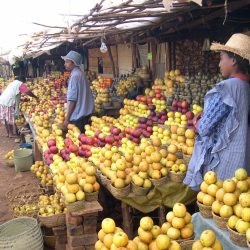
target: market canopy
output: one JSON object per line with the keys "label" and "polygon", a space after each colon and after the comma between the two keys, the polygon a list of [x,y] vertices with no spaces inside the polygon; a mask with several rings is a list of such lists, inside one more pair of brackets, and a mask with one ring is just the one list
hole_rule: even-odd
{"label": "market canopy", "polygon": [[[178,29],[192,28],[200,23],[208,21],[224,14],[226,19],[228,11],[233,11],[249,4],[250,0],[242,1],[230,1],[230,3],[224,3],[224,0],[213,1],[203,1],[204,7],[201,0],[114,0],[99,0],[87,13],[79,14],[68,14],[72,24],[63,26],[46,25],[41,23],[33,23],[45,29],[44,31],[34,33],[27,39],[26,43],[21,45],[14,54],[20,55],[24,58],[37,57],[44,53],[49,53],[50,50],[66,42],[73,42],[77,40],[82,40],[84,46],[109,36],[117,36],[126,34],[126,38],[132,39],[137,35],[159,27],[163,27],[166,34],[177,31],[175,29],[176,23],[180,23]],[[181,16],[186,14],[190,16],[190,21],[187,21]],[[199,19],[195,15],[199,11]],[[205,11],[205,15],[201,11]]]}

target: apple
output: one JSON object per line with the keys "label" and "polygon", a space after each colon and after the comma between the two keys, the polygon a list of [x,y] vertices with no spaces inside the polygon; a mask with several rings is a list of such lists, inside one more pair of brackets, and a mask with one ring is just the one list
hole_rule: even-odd
{"label": "apple", "polygon": [[55,146],[51,146],[49,149],[50,153],[55,154],[59,153],[58,152],[58,148]]}
{"label": "apple", "polygon": [[170,239],[167,235],[161,234],[157,236],[156,240],[156,244],[159,250],[164,250],[169,248],[171,240]]}
{"label": "apple", "polygon": [[188,109],[189,105],[186,101],[184,101],[181,103],[181,107],[184,109]]}
{"label": "apple", "polygon": [[49,139],[47,143],[47,144],[49,148],[53,146],[56,146],[56,140],[52,139]]}
{"label": "apple", "polygon": [[115,233],[113,237],[113,242],[116,247],[119,248],[125,247],[128,243],[128,236],[123,232],[117,232],[119,233]]}
{"label": "apple", "polygon": [[153,222],[152,218],[151,218],[147,216],[148,217],[143,217],[140,221],[140,226],[143,230],[148,231],[152,230],[153,226],[154,226],[154,222]]}
{"label": "apple", "polygon": [[173,212],[175,216],[181,218],[185,217],[187,210],[186,212],[186,208],[184,204],[180,203],[175,203],[173,207]]}
{"label": "apple", "polygon": [[172,107],[178,107],[178,101],[177,100],[173,100],[172,105]]}
{"label": "apple", "polygon": [[187,113],[185,114],[188,120],[192,120],[194,117],[194,113],[191,111],[187,111],[189,112],[185,112]]}
{"label": "apple", "polygon": [[69,147],[72,143],[73,145],[73,143],[72,139],[68,138],[67,137],[64,141],[64,145],[67,147]]}
{"label": "apple", "polygon": [[101,225],[102,229],[105,234],[112,233],[116,232],[115,231],[116,226],[114,220],[110,218],[106,218],[102,221]]}
{"label": "apple", "polygon": [[210,247],[214,244],[216,240],[216,236],[214,232],[215,231],[210,230],[206,230],[204,231],[203,231],[200,237],[200,241],[204,248],[205,247]]}
{"label": "apple", "polygon": [[105,142],[111,145],[113,144],[114,140],[113,136],[110,135],[105,137]]}
{"label": "apple", "polygon": [[243,219],[239,219],[236,223],[235,227],[238,232],[242,234],[246,234],[247,230],[250,228],[250,224],[249,222],[245,222]]}

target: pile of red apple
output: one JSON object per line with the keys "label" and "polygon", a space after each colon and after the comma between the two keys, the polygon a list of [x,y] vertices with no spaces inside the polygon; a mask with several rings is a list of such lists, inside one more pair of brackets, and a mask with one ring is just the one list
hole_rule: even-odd
{"label": "pile of red apple", "polygon": [[181,101],[173,100],[171,111],[177,112],[181,112],[182,114],[186,114],[188,112],[189,108],[189,103],[185,101]]}
{"label": "pile of red apple", "polygon": [[50,139],[49,141],[48,139],[47,146],[48,144],[48,149],[44,152],[44,156],[45,162],[47,165],[51,165],[49,164],[53,163],[53,156],[58,153],[58,149],[56,145],[56,140],[52,139]]}
{"label": "pile of red apple", "polygon": [[150,114],[147,119],[153,122],[154,123],[160,124],[164,124],[167,119],[168,119],[167,114],[167,112],[165,110],[158,112],[155,111],[156,108],[155,105],[150,104],[149,106],[148,104],[149,111],[150,109]]}
{"label": "pile of red apple", "polygon": [[113,146],[120,146],[121,144],[121,139],[125,137],[125,133],[122,132],[121,129],[118,128],[114,126],[111,126],[110,129],[110,135],[106,135],[99,130],[98,129],[95,133],[95,137],[99,146],[102,147],[103,147],[107,144],[109,144]]}

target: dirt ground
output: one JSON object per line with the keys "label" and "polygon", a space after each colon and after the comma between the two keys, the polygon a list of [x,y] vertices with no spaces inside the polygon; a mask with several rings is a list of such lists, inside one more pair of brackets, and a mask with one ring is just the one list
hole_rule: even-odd
{"label": "dirt ground", "polygon": [[3,158],[5,154],[9,151],[13,149],[18,148],[18,143],[15,143],[15,139],[6,137],[6,133],[5,129],[3,125],[0,125],[0,181],[0,224],[10,219],[12,219],[12,214],[10,210],[9,209],[9,205],[8,201],[6,197],[6,193],[10,190],[22,184],[33,182],[37,181],[33,174],[30,172],[25,172],[15,173],[15,172],[14,168],[11,168],[5,165]]}

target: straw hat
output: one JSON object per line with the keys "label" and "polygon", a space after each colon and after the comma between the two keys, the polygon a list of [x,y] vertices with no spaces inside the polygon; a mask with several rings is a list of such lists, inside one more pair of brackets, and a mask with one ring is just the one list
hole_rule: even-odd
{"label": "straw hat", "polygon": [[228,51],[238,55],[245,59],[249,60],[250,62],[250,36],[245,35],[240,33],[235,33],[237,34],[232,35],[225,45],[218,43],[212,43],[210,49],[216,51]]}

